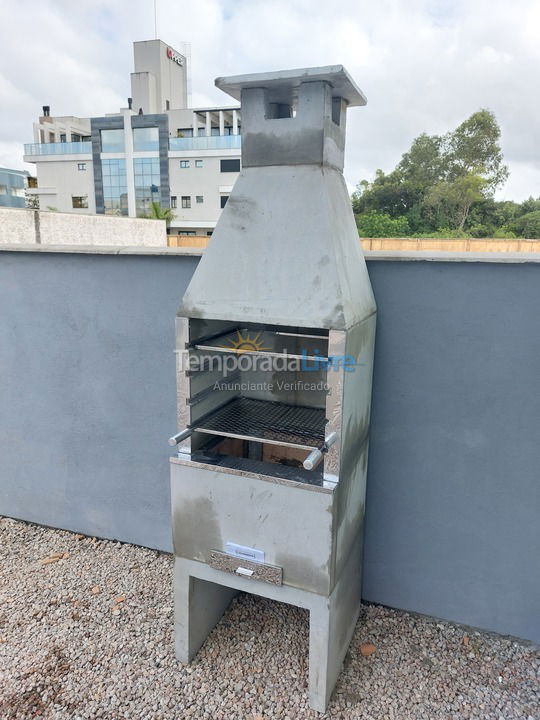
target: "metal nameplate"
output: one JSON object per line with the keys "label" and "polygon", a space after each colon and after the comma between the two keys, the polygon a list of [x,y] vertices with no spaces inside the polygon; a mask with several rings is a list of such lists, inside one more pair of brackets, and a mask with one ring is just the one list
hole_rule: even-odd
{"label": "metal nameplate", "polygon": [[254,548],[237,544],[232,542],[225,542],[225,553],[243,560],[247,560],[258,563],[264,563],[265,559],[265,555],[264,551]]}
{"label": "metal nameplate", "polygon": [[208,564],[212,567],[216,569],[250,579],[257,580],[280,586],[284,583],[282,579],[283,571],[281,567],[261,563],[253,562],[243,558],[232,556],[220,551],[211,550]]}

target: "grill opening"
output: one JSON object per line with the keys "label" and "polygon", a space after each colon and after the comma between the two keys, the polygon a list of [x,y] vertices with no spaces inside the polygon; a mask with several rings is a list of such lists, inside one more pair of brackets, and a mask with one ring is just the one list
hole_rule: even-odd
{"label": "grill opening", "polygon": [[212,437],[206,444],[192,454],[192,460],[217,467],[230,469],[282,478],[287,480],[319,486],[323,486],[323,469],[321,465],[312,471],[304,470],[303,463],[305,456],[305,451],[298,449],[225,437]]}
{"label": "grill opening", "polygon": [[299,476],[305,474],[302,464],[311,451],[325,449],[326,399],[328,392],[326,363],[328,358],[328,331],[315,329],[191,319],[189,327],[189,338],[185,348],[189,361],[187,370],[188,382],[189,427],[193,432],[191,443],[192,452],[201,454],[219,464],[230,462],[247,467],[256,465],[258,473],[262,471],[261,465],[293,469]]}

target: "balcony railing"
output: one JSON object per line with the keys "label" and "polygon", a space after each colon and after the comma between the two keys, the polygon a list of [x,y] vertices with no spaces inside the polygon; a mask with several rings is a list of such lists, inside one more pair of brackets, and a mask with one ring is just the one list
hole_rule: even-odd
{"label": "balcony railing", "polygon": [[83,142],[72,142],[50,143],[36,143],[24,145],[24,156],[30,156],[58,155],[71,154],[91,154],[92,150],[92,144],[88,141]]}
{"label": "balcony railing", "polygon": [[[237,149],[241,148],[241,135],[223,135],[221,136],[202,136],[187,138],[170,138],[169,143],[169,149],[172,151]],[[41,143],[24,144],[24,156],[30,156],[64,155],[69,154],[91,154],[92,150],[91,142],[87,141],[83,142]]]}
{"label": "balcony railing", "polygon": [[215,136],[206,136],[175,138],[170,138],[169,143],[169,148],[171,151],[202,150],[241,149],[241,135],[223,135],[219,136]]}

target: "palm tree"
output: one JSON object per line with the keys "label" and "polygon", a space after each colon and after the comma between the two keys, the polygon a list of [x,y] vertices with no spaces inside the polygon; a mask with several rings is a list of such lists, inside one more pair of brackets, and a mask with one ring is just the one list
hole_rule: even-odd
{"label": "palm tree", "polygon": [[154,219],[165,220],[168,228],[175,216],[171,208],[166,208],[162,207],[160,203],[152,201],[149,212],[141,216],[141,217],[149,219]]}

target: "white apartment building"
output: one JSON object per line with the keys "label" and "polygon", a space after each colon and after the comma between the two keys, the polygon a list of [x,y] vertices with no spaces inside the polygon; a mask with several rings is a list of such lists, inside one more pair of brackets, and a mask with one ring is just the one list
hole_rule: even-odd
{"label": "white apartment building", "polygon": [[240,170],[241,144],[241,119],[239,107],[188,108],[187,65],[185,56],[160,40],[134,42],[134,71],[131,75],[131,95],[126,108],[103,117],[81,118],[71,116],[53,117],[48,106],[43,106],[43,114],[34,125],[34,142],[24,146],[24,160],[36,164],[37,188],[28,191],[38,196],[41,209],[52,208],[64,212],[138,216],[150,213],[153,202],[172,210],[174,217],[170,229],[171,234],[211,235]]}

